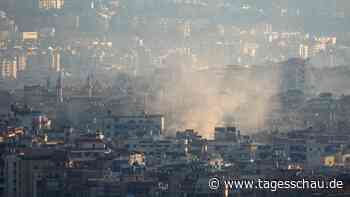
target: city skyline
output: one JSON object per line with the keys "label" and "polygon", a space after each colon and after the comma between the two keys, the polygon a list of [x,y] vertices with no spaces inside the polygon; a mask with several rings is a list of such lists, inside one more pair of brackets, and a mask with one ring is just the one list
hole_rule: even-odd
{"label": "city skyline", "polygon": [[[81,0],[1,0],[0,5],[0,197],[104,197],[120,196],[145,197],[254,196],[321,197],[349,196],[350,142],[350,24],[350,2],[346,0]],[[337,187],[291,187],[290,182],[297,183],[310,183],[317,179],[327,184],[338,184]],[[254,188],[230,188],[232,179],[253,181]],[[279,182],[288,187],[272,187]]]}

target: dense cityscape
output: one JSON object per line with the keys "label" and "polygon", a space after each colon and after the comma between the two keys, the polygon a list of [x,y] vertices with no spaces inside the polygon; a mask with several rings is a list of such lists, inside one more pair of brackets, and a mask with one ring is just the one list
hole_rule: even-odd
{"label": "dense cityscape", "polygon": [[[112,0],[0,0],[0,197],[233,197],[350,197],[350,2],[346,0]],[[227,180],[266,180],[266,184],[278,180],[287,183],[303,180],[302,188],[298,186],[228,187]],[[308,184],[313,180],[322,180],[331,185],[313,187]],[[338,187],[331,186],[333,179]]]}

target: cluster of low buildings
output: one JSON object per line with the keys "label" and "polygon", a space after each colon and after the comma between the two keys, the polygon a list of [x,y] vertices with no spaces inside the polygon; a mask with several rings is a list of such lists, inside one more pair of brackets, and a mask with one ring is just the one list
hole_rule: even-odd
{"label": "cluster of low buildings", "polygon": [[[258,195],[293,196],[348,196],[350,191],[348,186],[350,162],[349,143],[350,134],[346,132],[334,132],[330,130],[319,130],[315,128],[310,128],[285,132],[274,131],[263,133],[261,137],[253,135],[245,135],[237,128],[233,126],[223,126],[214,128],[214,139],[205,139],[192,129],[181,131],[172,136],[164,135],[164,119],[163,115],[109,116],[107,130],[99,129],[92,129],[82,130],[70,127],[60,128],[51,125],[51,121],[45,114],[13,106],[11,110],[15,115],[6,122],[2,123],[0,140],[1,154],[0,170],[2,175],[0,186],[1,196],[16,197],[33,196],[72,196],[87,197],[118,196],[244,196]],[[224,188],[217,190],[209,190],[208,181],[210,177],[234,177],[238,179],[257,180],[258,178],[280,180],[320,179],[329,180],[333,178],[344,181],[345,188],[329,191],[287,191],[281,190],[273,193],[269,190],[253,190],[229,191]]]}
{"label": "cluster of low buildings", "polygon": [[[327,84],[327,80],[318,80],[319,67],[327,67],[325,74],[336,72],[335,78],[345,77],[332,86],[323,88],[328,90],[346,83],[350,53],[348,29],[340,27],[348,18],[345,0],[338,0],[328,4],[324,0],[317,9],[328,20],[337,22],[333,33],[326,32],[312,33],[297,23],[288,25],[291,17],[300,22],[307,17],[308,9],[319,3],[302,2],[302,9],[280,3],[263,4],[244,1],[203,0],[0,0],[0,197],[102,197],[221,196],[308,196],[349,196],[350,143],[350,96],[322,92],[323,84],[315,88],[318,83]],[[345,182],[345,187],[339,190],[325,191],[284,191],[254,190],[228,191],[226,187],[213,191],[207,186],[210,177],[234,177],[241,179],[271,178],[276,179],[325,179],[336,178]],[[209,140],[199,134],[204,132],[187,127],[188,119],[190,108],[199,103],[204,103],[203,108],[210,108],[224,98],[232,102],[236,95],[244,95],[244,101],[237,111],[231,112],[237,120],[237,125],[228,123],[210,128],[213,138]],[[251,120],[253,115],[255,134],[250,134],[238,125],[245,120]],[[193,89],[188,89],[198,80],[205,90],[199,90],[199,95],[191,95]],[[249,102],[262,99],[268,100],[269,111],[257,110],[261,103]],[[207,103],[200,99],[212,95],[216,98]],[[185,80],[183,88],[176,86]],[[206,114],[192,113],[206,118]]]}

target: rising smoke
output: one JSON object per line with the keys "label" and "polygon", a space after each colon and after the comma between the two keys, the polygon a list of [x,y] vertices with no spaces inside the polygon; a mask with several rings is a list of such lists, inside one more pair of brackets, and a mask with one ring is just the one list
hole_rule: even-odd
{"label": "rising smoke", "polygon": [[212,138],[215,126],[237,126],[244,132],[254,131],[258,128],[263,128],[265,123],[266,116],[271,108],[270,98],[273,96],[277,89],[276,76],[272,77],[271,73],[265,76],[264,72],[259,72],[254,68],[239,66],[229,66],[225,67],[213,68],[202,70],[198,70],[190,68],[178,68],[174,70],[164,72],[166,76],[159,78],[167,80],[155,80],[156,86],[160,87],[151,101],[151,105],[152,111],[160,112],[166,114],[167,125],[170,133],[180,129],[194,129],[206,138]]}

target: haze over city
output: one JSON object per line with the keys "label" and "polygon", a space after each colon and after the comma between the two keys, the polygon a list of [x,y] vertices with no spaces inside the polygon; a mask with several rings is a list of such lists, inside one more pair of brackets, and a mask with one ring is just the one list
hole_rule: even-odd
{"label": "haze over city", "polygon": [[[146,196],[278,196],[349,196],[350,142],[350,2],[345,0],[52,0],[0,0],[0,197],[55,196],[59,197]],[[323,180],[328,183],[342,183],[342,187],[313,188],[309,187],[272,189],[267,187],[243,188],[235,190],[221,184],[231,177],[256,181],[264,178],[268,184],[272,180],[290,181],[307,180]]]}

